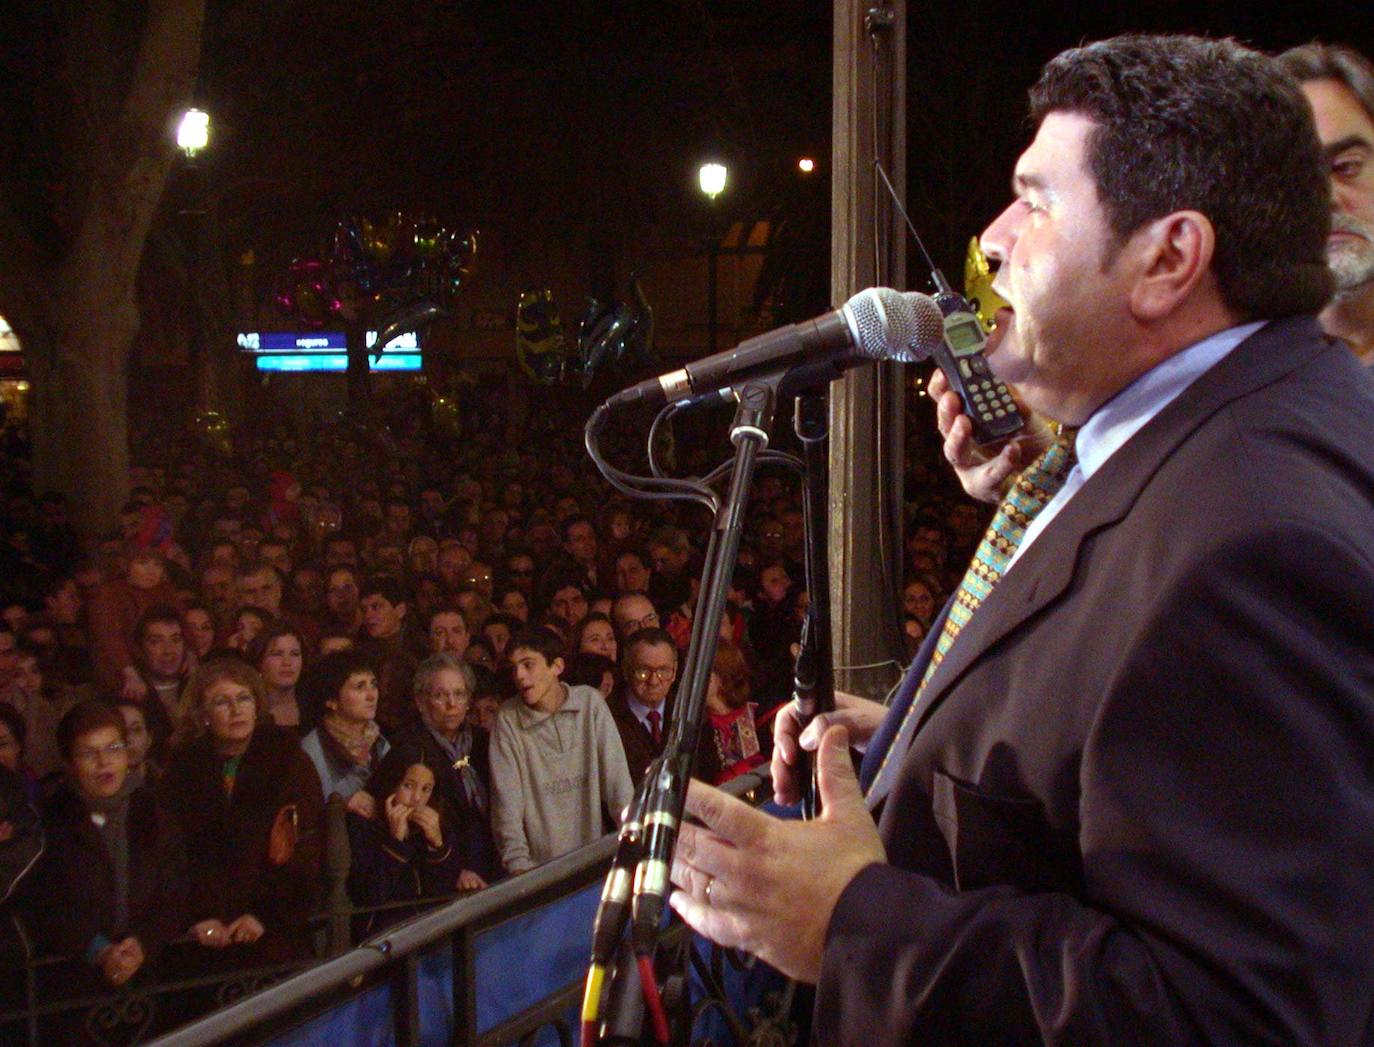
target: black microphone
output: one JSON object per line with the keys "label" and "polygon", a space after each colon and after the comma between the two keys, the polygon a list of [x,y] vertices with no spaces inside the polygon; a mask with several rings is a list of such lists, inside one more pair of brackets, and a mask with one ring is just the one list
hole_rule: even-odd
{"label": "black microphone", "polygon": [[655,407],[729,386],[751,376],[796,365],[830,361],[837,373],[870,359],[915,362],[925,359],[944,338],[943,313],[931,297],[915,292],[900,292],[886,288],[869,288],[855,295],[842,307],[813,320],[786,326],[744,341],[734,348],[693,362],[676,371],[641,382],[612,396],[606,403],[611,408],[640,403]]}

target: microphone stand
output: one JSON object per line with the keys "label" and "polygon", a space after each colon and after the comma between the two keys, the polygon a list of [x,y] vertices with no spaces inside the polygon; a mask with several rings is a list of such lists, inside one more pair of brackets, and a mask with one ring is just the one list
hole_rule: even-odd
{"label": "microphone stand", "polygon": [[[799,392],[794,405],[794,431],[802,444],[805,467],[803,514],[805,541],[805,573],[809,603],[794,672],[794,689],[800,727],[804,728],[817,714],[833,711],[835,707],[833,678],[828,547],[828,398],[826,385]],[[811,754],[799,751],[798,775],[804,783],[801,807],[802,818],[812,819],[820,815],[820,800]]]}

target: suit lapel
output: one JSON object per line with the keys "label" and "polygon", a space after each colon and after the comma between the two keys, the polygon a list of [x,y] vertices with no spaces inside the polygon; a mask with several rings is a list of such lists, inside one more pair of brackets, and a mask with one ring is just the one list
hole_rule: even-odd
{"label": "suit lapel", "polygon": [[[1066,592],[1073,585],[1084,543],[1093,535],[1116,524],[1130,511],[1141,492],[1180,444],[1210,417],[1231,402],[1304,366],[1332,347],[1319,335],[1312,317],[1304,316],[1273,322],[1244,341],[1214,367],[1200,377],[1104,463],[1000,581],[960,633],[946,657],[931,676],[914,714],[916,722],[907,733],[907,745],[970,669],[1001,642]],[[890,773],[877,782],[869,802],[877,803],[890,785]]]}

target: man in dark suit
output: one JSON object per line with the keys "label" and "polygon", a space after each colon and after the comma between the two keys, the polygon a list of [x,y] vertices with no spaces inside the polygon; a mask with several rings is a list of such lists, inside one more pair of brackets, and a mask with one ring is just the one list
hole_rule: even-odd
{"label": "man in dark suit", "polygon": [[662,753],[668,729],[671,703],[670,697],[677,674],[677,651],[670,635],[660,628],[639,629],[627,638],[621,658],[621,677],[607,702],[620,735],[632,781],[638,784],[651,761]]}
{"label": "man in dark suit", "polygon": [[[1031,96],[1038,133],[1016,166],[1015,200],[982,236],[1007,302],[987,357],[1037,412],[1077,430],[1076,462],[1033,508],[986,540],[1005,561],[989,575],[981,547],[939,643],[918,658],[885,725],[876,706],[853,698],[800,739],[816,749],[824,814],[813,823],[780,822],[695,784],[687,806],[708,828],[684,827],[674,867],[674,905],[698,931],[753,951],[795,977],[817,982],[817,1032],[823,1043],[1366,1043],[1374,1029],[1374,760],[1374,424],[1370,378],[1347,350],[1321,337],[1313,316],[1331,293],[1324,257],[1330,199],[1310,109],[1272,61],[1228,42],[1130,36],[1067,52],[1049,64]],[[796,719],[788,712],[779,727],[774,786],[783,802],[795,798]],[[848,765],[848,741],[873,744],[867,807]]]}

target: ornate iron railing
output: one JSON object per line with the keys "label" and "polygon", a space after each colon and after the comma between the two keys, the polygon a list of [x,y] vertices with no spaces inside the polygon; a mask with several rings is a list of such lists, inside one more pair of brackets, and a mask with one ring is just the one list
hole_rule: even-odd
{"label": "ornate iron railing", "polygon": [[[191,979],[128,986],[104,996],[43,1001],[37,997],[44,970],[59,961],[31,956],[24,968],[23,1004],[0,1012],[0,1041],[33,1044],[52,1042],[41,1034],[53,1021],[77,1022],[90,1042],[112,1045],[138,1045],[167,1027],[166,1016],[198,994],[207,998],[211,1012],[153,1040],[153,1047],[183,1047],[227,1043],[330,1043],[332,1047],[347,1047],[346,1030],[389,1021],[396,1045],[442,1042],[487,1047],[508,1044],[556,1043],[572,1047],[592,911],[616,844],[612,836],[477,893],[429,902],[436,906],[353,945],[350,934],[358,916],[426,903],[407,902],[367,909],[352,907],[345,888],[350,860],[342,804],[331,803],[326,816],[326,907],[316,918],[318,948],[324,959]],[[688,952],[695,975],[693,1023],[715,1022],[715,1037],[779,1047],[796,1040],[789,1016],[793,989],[779,978],[747,1004],[731,996],[728,983],[750,974],[750,965],[715,948],[689,942],[679,925],[665,939],[665,948]],[[766,775],[748,775],[730,783],[730,791],[753,800],[768,789]],[[523,992],[501,983],[496,965],[531,965],[516,976],[530,982]]]}

